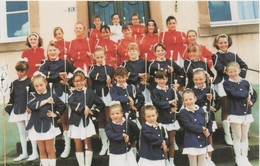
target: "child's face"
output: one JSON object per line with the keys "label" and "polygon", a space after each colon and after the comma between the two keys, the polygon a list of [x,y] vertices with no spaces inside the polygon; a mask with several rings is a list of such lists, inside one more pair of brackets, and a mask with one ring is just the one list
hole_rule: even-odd
{"label": "child's face", "polygon": [[131,20],[131,23],[134,25],[139,25],[140,19],[139,20],[138,16],[133,16]]}
{"label": "child's face", "polygon": [[125,28],[122,32],[124,36],[124,38],[131,38],[132,36],[132,29],[130,28],[126,29]]}
{"label": "child's face", "polygon": [[158,115],[155,110],[146,110],[145,113],[145,120],[149,123],[155,125],[158,117]]}
{"label": "child's face", "polygon": [[84,86],[85,88],[86,83],[86,79],[81,77],[82,76],[76,76],[73,81],[73,83],[78,90],[82,90],[83,88]]}
{"label": "child's face", "polygon": [[63,40],[64,36],[63,32],[59,29],[55,31],[55,38],[58,40],[56,41],[60,41]]}
{"label": "child's face", "polygon": [[22,71],[17,71],[18,78],[21,79],[26,76],[27,72],[28,71],[24,70]]}
{"label": "child's face", "polygon": [[126,81],[127,81],[128,77],[127,75],[122,76],[120,75],[116,76],[113,77],[116,79],[117,83],[119,83],[122,87]]}
{"label": "child's face", "polygon": [[83,25],[81,24],[77,24],[75,27],[74,31],[76,35],[76,36],[81,37],[79,36],[84,36],[85,30]]}
{"label": "child's face", "polygon": [[58,59],[60,52],[61,51],[57,48],[53,46],[49,46],[48,49],[47,53],[48,51],[48,55],[50,59],[50,60],[54,61],[54,60]]}
{"label": "child's face", "polygon": [[198,61],[200,56],[200,52],[197,48],[196,50],[191,50],[189,53],[189,59],[192,61]]}
{"label": "child's face", "polygon": [[225,37],[220,37],[218,40],[217,45],[221,51],[226,52],[228,48],[228,39]]}
{"label": "child's face", "polygon": [[161,87],[165,87],[166,83],[168,82],[168,78],[166,77],[162,78],[155,78],[155,82]]}
{"label": "child's face", "polygon": [[160,46],[159,45],[156,49],[155,54],[156,57],[162,59],[166,58],[165,57],[166,51]]}
{"label": "child's face", "polygon": [[46,89],[47,85],[47,81],[42,78],[36,78],[33,83],[35,89],[37,93],[42,94]]}
{"label": "child's face", "polygon": [[137,49],[130,49],[129,51],[128,49],[128,54],[130,58],[130,60],[136,60],[138,57],[140,53],[139,52]]}
{"label": "child's face", "polygon": [[189,42],[192,44],[196,44],[196,40],[197,38],[196,33],[191,31],[192,32],[189,32],[187,37]]}
{"label": "child's face", "polygon": [[110,39],[111,32],[107,29],[105,29],[103,28],[101,32],[102,38],[105,39]]}
{"label": "child's face", "polygon": [[112,19],[112,21],[114,25],[118,25],[120,21],[120,19],[118,15],[114,15]]}
{"label": "child's face", "polygon": [[175,29],[176,31],[176,24],[177,24],[175,19],[172,19],[168,21],[167,26],[168,30],[174,31]]}
{"label": "child's face", "polygon": [[183,99],[184,105],[190,109],[194,109],[193,108],[197,99],[196,98],[193,93],[186,93],[183,95]]}
{"label": "child's face", "polygon": [[105,57],[105,52],[101,50],[102,51],[96,51],[94,54],[94,58],[98,64],[103,64],[104,60],[105,62],[106,55]]}
{"label": "child's face", "polygon": [[30,35],[32,36],[29,36],[28,40],[29,38],[29,42],[31,46],[31,48],[35,48],[38,47],[38,38],[34,35]]}
{"label": "child's face", "polygon": [[153,22],[149,22],[148,25],[147,29],[148,27],[148,33],[153,33],[155,29],[155,26]]}
{"label": "child's face", "polygon": [[227,68],[229,69],[226,70],[226,73],[231,79],[236,80],[239,78],[239,74],[241,71],[242,70],[235,66],[231,66]]}
{"label": "child's face", "polygon": [[193,75],[193,81],[196,86],[200,88],[202,88],[206,80],[205,74],[204,73],[201,73]]}
{"label": "child's face", "polygon": [[111,120],[117,123],[121,123],[122,121],[123,113],[120,107],[115,107],[111,109],[110,110],[110,116]]}
{"label": "child's face", "polygon": [[93,22],[96,27],[100,27],[101,23],[101,19],[99,18],[95,18]]}

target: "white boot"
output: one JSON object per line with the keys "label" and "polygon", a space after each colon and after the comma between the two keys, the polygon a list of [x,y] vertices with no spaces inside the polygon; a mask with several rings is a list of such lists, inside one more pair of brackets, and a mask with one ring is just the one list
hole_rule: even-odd
{"label": "white boot", "polygon": [[49,159],[40,159],[40,165],[43,166],[49,166]]}
{"label": "white boot", "polygon": [[90,151],[86,150],[85,153],[85,166],[91,166],[93,154],[93,151]]}
{"label": "white boot", "polygon": [[233,145],[235,156],[235,161],[237,165],[238,166],[246,166],[244,165],[243,165],[242,161],[241,148],[241,144],[240,143],[236,143]]}
{"label": "white boot", "polygon": [[101,156],[106,154],[106,153],[108,149],[108,140],[107,136],[105,132],[105,129],[104,128],[100,128],[99,130],[99,134],[102,142],[102,147],[100,152],[99,155],[101,155]]}
{"label": "white boot", "polygon": [[169,161],[168,166],[175,166],[174,162],[174,158],[169,158]]}
{"label": "white boot", "polygon": [[248,143],[241,143],[241,148],[243,161],[243,165],[247,166],[251,166],[253,165],[249,162],[248,157]]}
{"label": "white boot", "polygon": [[27,161],[31,161],[35,160],[39,158],[38,150],[37,149],[37,145],[36,141],[31,141],[32,151],[32,153],[27,160]]}
{"label": "white boot", "polygon": [[131,147],[132,150],[134,154],[135,159],[136,158],[137,152],[137,151],[136,147]]}
{"label": "white boot", "polygon": [[75,153],[78,163],[79,166],[85,166],[84,159],[84,152],[77,152]]}
{"label": "white boot", "polygon": [[176,139],[174,137],[174,148],[175,150],[179,150],[179,148],[176,142]]}
{"label": "white boot", "polygon": [[69,156],[71,148],[70,143],[71,143],[71,139],[70,139],[68,131],[64,131],[63,133],[65,145],[64,150],[60,156],[62,158],[67,158]]}
{"label": "white boot", "polygon": [[49,159],[49,166],[56,166],[56,159]]}
{"label": "white boot", "polygon": [[207,166],[216,166],[214,162],[212,161],[211,157],[208,156],[208,153],[206,159]]}
{"label": "white boot", "polygon": [[228,120],[223,120],[223,127],[225,135],[225,140],[228,145],[233,145],[233,141],[231,137],[230,130],[230,122],[229,124]]}

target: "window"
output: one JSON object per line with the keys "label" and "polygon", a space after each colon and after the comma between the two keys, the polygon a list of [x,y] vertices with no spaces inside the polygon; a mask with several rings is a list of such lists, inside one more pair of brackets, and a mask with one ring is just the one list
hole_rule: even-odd
{"label": "window", "polygon": [[213,26],[218,26],[246,24],[253,24],[258,23],[259,19],[259,11],[258,7],[259,3],[258,1],[210,1],[208,2],[210,17],[210,25]]}
{"label": "window", "polygon": [[0,23],[1,21],[0,28],[0,42],[9,42],[24,41],[26,37],[29,33],[30,27],[29,23],[28,8],[28,2],[26,1],[0,1]]}

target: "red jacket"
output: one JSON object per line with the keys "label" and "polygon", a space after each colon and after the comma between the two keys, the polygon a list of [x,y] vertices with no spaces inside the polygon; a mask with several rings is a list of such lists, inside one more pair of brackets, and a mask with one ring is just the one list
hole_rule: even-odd
{"label": "red jacket", "polygon": [[67,60],[70,62],[69,60],[72,58],[68,57],[68,51],[70,43],[70,42],[62,40],[63,41],[55,41],[55,45],[56,43],[59,47],[60,53],[59,59],[65,60],[64,59],[65,50],[64,52],[65,49],[64,48],[68,49],[67,50]]}
{"label": "red jacket", "polygon": [[145,27],[146,26],[142,25],[138,24],[140,25],[133,25],[131,26],[132,30],[133,38],[135,34],[136,36],[137,34],[137,38],[140,39],[143,37]]}
{"label": "red jacket", "polygon": [[29,68],[27,72],[27,76],[30,78],[33,76],[34,72],[38,71],[39,68],[34,66],[37,64],[41,64],[41,61],[45,59],[44,53],[44,49],[37,47],[36,49],[30,48],[32,49],[27,50],[22,53],[22,58],[27,58],[28,60],[28,62]]}
{"label": "red jacket", "polygon": [[153,52],[154,45],[158,43],[158,35],[156,34],[145,34],[143,38],[141,39],[140,43],[141,59],[145,59],[145,53],[147,53],[147,59],[148,61],[153,60],[157,59],[156,58],[156,57]]}
{"label": "red jacket", "polygon": [[93,39],[101,39],[102,38],[100,30],[99,30],[95,28],[96,29],[90,29],[90,38]]}

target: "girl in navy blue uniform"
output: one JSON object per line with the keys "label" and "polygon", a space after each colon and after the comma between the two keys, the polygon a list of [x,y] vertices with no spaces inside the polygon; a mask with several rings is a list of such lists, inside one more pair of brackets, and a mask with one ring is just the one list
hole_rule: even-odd
{"label": "girl in navy blue uniform", "polygon": [[167,131],[162,126],[162,124],[157,123],[158,113],[155,107],[152,104],[146,103],[142,110],[142,115],[144,116],[146,121],[144,125],[142,125],[141,134],[140,154],[140,158],[138,164],[138,166],[165,166],[165,159],[167,159],[164,154],[167,153],[167,149],[168,139]]}
{"label": "girl in navy blue uniform", "polygon": [[139,134],[139,130],[136,124],[130,120],[124,118],[123,116],[124,114],[121,106],[119,101],[112,101],[111,103],[110,110],[109,114],[112,121],[106,125],[106,129],[105,130],[110,142],[109,151],[109,166],[135,166],[137,165],[135,156],[131,148],[131,144],[134,144],[138,138]]}
{"label": "girl in navy blue uniform", "polygon": [[[130,60],[126,61],[124,61],[122,66],[127,69],[129,76],[128,80],[127,81],[128,84],[132,84],[139,88],[142,92],[145,97],[145,102],[151,102],[150,95],[150,93],[147,88],[147,80],[149,79],[149,75],[147,72],[147,60],[145,63],[145,60],[139,58],[140,52],[137,44],[135,43],[131,43],[128,45],[127,52],[127,53],[130,58]],[[146,66],[146,70],[145,68]]]}
{"label": "girl in navy blue uniform", "polygon": [[174,160],[175,146],[175,141],[174,139],[176,131],[180,128],[178,121],[176,118],[176,112],[181,106],[181,97],[177,91],[173,88],[169,88],[167,85],[168,80],[168,76],[166,72],[161,70],[159,70],[155,76],[155,80],[157,84],[156,88],[154,89],[153,89],[151,97],[154,105],[157,109],[159,114],[159,116],[157,120],[158,122],[163,124],[164,128],[166,128],[168,132],[170,142],[169,149],[169,164],[170,166],[174,166]]}
{"label": "girl in navy blue uniform", "polygon": [[[66,85],[67,73],[73,73],[76,68],[71,64],[67,61],[60,59],[60,50],[57,44],[50,42],[49,46],[48,47],[47,52],[49,59],[50,60],[44,60],[39,70],[41,72],[46,76],[47,80],[49,83],[53,83],[53,93],[57,95],[64,103],[67,103],[68,91],[69,91],[67,88],[65,92],[65,90],[66,86],[61,83],[61,80]],[[63,129],[63,133],[65,144],[64,150],[62,154],[61,155],[62,158],[65,158],[69,156],[70,152],[70,139],[68,136],[68,131],[69,127],[68,122],[68,108],[60,118],[62,125]]]}
{"label": "girl in navy blue uniform", "polygon": [[251,166],[251,165],[247,157],[248,153],[248,132],[251,124],[254,120],[251,112],[251,108],[256,101],[257,98],[256,93],[251,84],[247,81],[241,78],[240,75],[241,71],[240,66],[237,62],[232,62],[226,65],[226,73],[229,77],[223,84],[225,91],[227,95],[228,109],[228,119],[231,124],[231,127],[233,135],[233,147],[234,149],[236,162],[238,166]]}
{"label": "girl in navy blue uniform", "polygon": [[[99,113],[103,110],[105,106],[103,102],[98,95],[94,93],[94,91],[85,87],[86,83],[86,77],[84,73],[81,69],[76,69],[74,73],[72,78],[75,89],[70,90],[70,95],[68,101],[72,111],[69,121],[70,126],[69,127],[69,133],[70,137],[74,139],[76,150],[76,156],[79,166],[90,166],[92,161],[93,153],[91,145],[91,136],[95,135],[96,133],[94,125],[92,121],[92,116]],[[82,152],[82,140],[84,140],[85,150],[85,164],[84,161],[84,152]],[[95,103],[96,107],[94,110],[90,110]]]}
{"label": "girl in navy blue uniform", "polygon": [[[157,58],[154,60],[150,61],[149,68],[149,74],[151,75],[150,84],[150,88],[151,90],[155,88],[157,84],[156,83],[154,80],[154,77],[158,70],[162,70],[166,71],[169,79],[167,83],[168,86],[171,87],[173,86],[177,91],[181,84],[181,86],[185,86],[185,74],[183,69],[172,59],[166,59],[165,54],[166,56],[166,48],[163,44],[159,43],[154,46],[154,53]],[[177,84],[174,84],[173,82],[174,78],[174,74],[175,74],[180,77],[179,78]]]}
{"label": "girl in navy blue uniform", "polygon": [[37,141],[40,153],[40,157],[42,166],[56,166],[56,156],[54,148],[54,138],[61,133],[61,132],[57,124],[57,120],[62,114],[65,110],[65,104],[60,100],[58,96],[47,90],[47,81],[45,75],[38,71],[33,74],[32,80],[32,84],[37,92],[31,92],[29,96],[29,101],[27,105],[28,109],[32,111],[31,117],[28,124],[26,128],[29,132],[29,139],[32,140]]}
{"label": "girl in navy blue uniform", "polygon": [[205,166],[205,162],[207,152],[209,152],[213,151],[213,147],[209,144],[209,140],[208,138],[210,134],[212,131],[212,123],[210,119],[206,118],[205,114],[207,114],[207,112],[203,109],[197,105],[195,103],[197,99],[194,92],[190,89],[188,89],[183,92],[183,102],[185,107],[180,111],[180,116],[179,114],[180,121],[184,128],[184,135],[183,150],[182,154],[187,154],[189,159],[190,166]]}
{"label": "girl in navy blue uniform", "polygon": [[90,66],[89,75],[89,76],[92,81],[92,88],[96,94],[100,97],[105,104],[106,105],[105,110],[100,113],[98,121],[99,133],[102,143],[102,148],[99,154],[100,155],[105,155],[108,149],[108,139],[105,133],[105,129],[104,129],[106,124],[109,120],[109,115],[108,113],[110,104],[112,100],[112,99],[109,92],[111,87],[112,87],[112,80],[114,72],[114,68],[111,66],[106,65],[106,60],[105,49],[99,46],[94,50],[94,58],[96,61],[96,65],[92,66]]}
{"label": "girl in navy blue uniform", "polygon": [[187,75],[188,79],[188,83],[186,87],[187,88],[191,88],[194,86],[193,79],[193,73],[196,69],[200,68],[204,70],[206,73],[208,82],[210,81],[209,77],[214,77],[214,75],[210,69],[207,63],[207,61],[200,61],[201,51],[201,47],[197,44],[193,44],[189,46],[187,51],[189,55],[189,59],[185,60],[184,63],[184,70]]}
{"label": "girl in navy blue uniform", "polygon": [[215,88],[221,98],[221,110],[222,110],[221,114],[221,118],[223,122],[223,127],[225,134],[225,140],[227,144],[232,145],[233,143],[230,132],[230,125],[227,119],[227,99],[226,94],[223,87],[223,83],[228,77],[225,72],[226,67],[229,62],[235,62],[239,63],[241,70],[242,71],[238,74],[243,78],[245,78],[246,74],[246,72],[248,68],[244,61],[240,59],[238,55],[230,52],[229,53],[228,49],[232,44],[232,40],[230,36],[225,34],[219,34],[215,39],[213,43],[213,45],[218,51],[218,52],[212,55],[213,66],[217,72],[217,75],[215,81],[214,79]]}
{"label": "girl in navy blue uniform", "polygon": [[16,122],[18,127],[18,129],[20,136],[20,140],[22,149],[22,153],[18,157],[13,160],[15,161],[19,161],[27,158],[28,161],[34,160],[38,158],[39,156],[37,150],[37,146],[36,141],[31,141],[32,145],[32,154],[28,159],[27,147],[27,145],[26,126],[30,118],[30,110],[26,107],[28,100],[29,91],[31,91],[31,79],[26,76],[29,66],[27,63],[27,58],[24,58],[19,60],[15,67],[18,77],[18,79],[12,82],[10,88],[10,99],[4,111],[3,109],[3,113],[4,115],[6,111],[10,116],[9,117],[9,122]]}
{"label": "girl in navy blue uniform", "polygon": [[[197,99],[196,104],[200,107],[206,107],[210,118],[212,122],[212,133],[209,137],[209,141],[212,146],[213,146],[213,139],[212,141],[213,133],[217,128],[217,124],[215,118],[215,112],[218,111],[221,105],[221,99],[217,92],[209,86],[206,85],[206,78],[205,71],[202,69],[197,69],[193,74],[193,81],[195,85],[191,88],[194,92],[196,96]],[[211,160],[212,152],[209,152],[208,155],[208,159],[207,161],[209,166],[215,166],[214,162]],[[212,106],[212,104],[214,101],[214,106]]]}
{"label": "girl in navy blue uniform", "polygon": [[[139,88],[135,86],[132,84],[127,84],[126,82],[128,78],[128,73],[126,69],[122,67],[119,67],[115,70],[114,77],[117,82],[110,90],[110,95],[111,93],[112,100],[119,101],[120,101],[124,113],[129,113],[129,119],[137,124],[138,127],[141,128],[141,125],[138,119],[139,115],[139,112],[144,103],[144,97]],[[135,154],[136,154],[136,147],[135,149],[136,144],[132,144],[132,148]]]}

